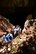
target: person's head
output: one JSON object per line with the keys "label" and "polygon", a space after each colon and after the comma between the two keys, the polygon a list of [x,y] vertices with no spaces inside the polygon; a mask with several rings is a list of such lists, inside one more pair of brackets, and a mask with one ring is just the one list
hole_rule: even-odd
{"label": "person's head", "polygon": [[30,14],[27,16],[27,20],[28,18],[29,20],[32,19],[32,14]]}
{"label": "person's head", "polygon": [[7,28],[9,23],[9,20],[2,16],[0,19],[0,29],[3,29],[1,30],[6,31]]}

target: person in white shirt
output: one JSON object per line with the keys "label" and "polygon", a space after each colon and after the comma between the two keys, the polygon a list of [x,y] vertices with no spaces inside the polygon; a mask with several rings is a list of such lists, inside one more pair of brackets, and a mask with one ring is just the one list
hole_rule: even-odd
{"label": "person in white shirt", "polygon": [[21,29],[19,25],[17,25],[14,29],[14,37],[16,35],[17,37],[19,31],[20,33],[21,31]]}

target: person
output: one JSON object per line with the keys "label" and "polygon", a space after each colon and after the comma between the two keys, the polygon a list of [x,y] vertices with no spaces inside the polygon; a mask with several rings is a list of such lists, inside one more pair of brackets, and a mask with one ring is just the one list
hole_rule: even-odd
{"label": "person", "polygon": [[27,20],[25,22],[24,27],[27,27],[28,23],[29,25],[29,20],[33,19],[32,18],[32,14],[31,14],[27,16]]}
{"label": "person", "polygon": [[24,29],[22,31],[22,35],[26,29],[27,31],[27,26],[31,27],[30,26],[29,22],[32,18],[32,14],[31,14],[27,16],[27,19],[24,24]]}
{"label": "person", "polygon": [[[8,46],[10,44],[11,42],[10,41],[12,41],[13,37],[13,34],[11,32],[13,29],[13,24],[10,23],[9,20],[2,16],[0,19],[0,40],[1,46],[4,45],[4,47],[7,43],[8,43]],[[10,42],[10,43],[9,44],[8,42]],[[5,45],[4,44],[5,42]]]}
{"label": "person", "polygon": [[19,25],[17,25],[14,29],[14,34],[15,38],[20,32],[21,34],[21,29]]}

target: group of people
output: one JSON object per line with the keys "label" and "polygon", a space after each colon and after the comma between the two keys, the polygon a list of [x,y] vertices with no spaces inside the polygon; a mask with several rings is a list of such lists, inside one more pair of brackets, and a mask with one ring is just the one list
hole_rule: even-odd
{"label": "group of people", "polygon": [[[36,28],[36,19],[34,20],[32,19],[32,15],[30,15],[27,17],[28,19],[25,21],[23,31],[20,26],[18,25],[15,26],[12,24],[10,23],[10,21],[2,16],[0,16],[0,43],[1,45],[8,44],[8,43],[11,43],[14,38],[17,36],[19,36],[19,34],[22,34],[21,36],[25,34],[26,37],[26,39],[27,37],[30,37],[30,36],[33,37],[34,36],[34,32],[33,32],[34,28]],[[35,33],[35,36],[36,36],[36,33]],[[29,35],[31,35],[29,36]],[[29,40],[27,39],[27,40]],[[35,21],[35,22],[34,21]],[[34,23],[33,23],[34,22]],[[36,29],[35,29],[36,30]]]}
{"label": "group of people", "polygon": [[[10,21],[4,17],[2,16],[0,16],[0,48],[1,49],[0,52],[2,52],[3,51],[3,49],[6,49],[7,47],[9,48],[9,47],[13,47],[11,45],[12,44],[12,41],[17,35],[21,34],[21,29],[19,25],[14,26],[13,24],[10,23]],[[3,47],[4,46],[4,47]],[[2,49],[1,48],[2,48]]]}
{"label": "group of people", "polygon": [[3,40],[3,43],[7,43],[13,40],[13,38],[14,38],[21,33],[21,29],[19,25],[13,26],[15,25],[13,25],[5,18],[1,17],[0,20],[0,37],[3,37],[1,38],[0,38],[0,42],[1,44]]}

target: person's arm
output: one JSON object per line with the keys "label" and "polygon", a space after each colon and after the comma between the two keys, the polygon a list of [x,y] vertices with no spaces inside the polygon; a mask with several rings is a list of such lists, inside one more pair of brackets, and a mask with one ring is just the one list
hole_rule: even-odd
{"label": "person's arm", "polygon": [[6,32],[4,32],[0,31],[0,36],[3,36],[1,35],[6,34]]}
{"label": "person's arm", "polygon": [[25,27],[27,27],[28,23],[29,25],[29,20],[26,20],[24,26]]}

